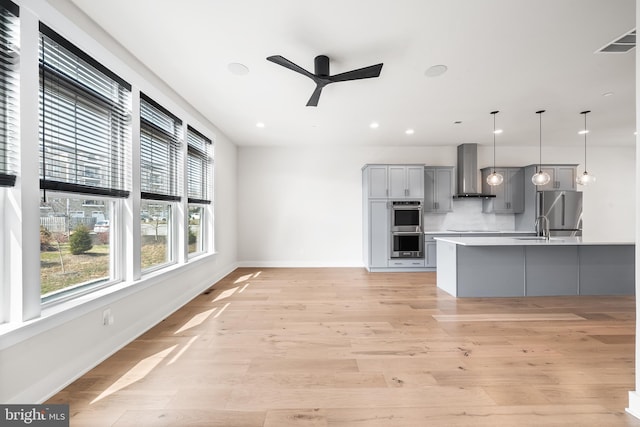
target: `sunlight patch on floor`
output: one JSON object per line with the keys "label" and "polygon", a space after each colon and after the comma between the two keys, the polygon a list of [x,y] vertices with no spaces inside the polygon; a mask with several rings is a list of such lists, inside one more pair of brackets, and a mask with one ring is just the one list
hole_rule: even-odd
{"label": "sunlight patch on floor", "polygon": [[132,368],[124,374],[90,403],[91,405],[144,378],[164,359],[178,346],[174,345],[162,351],[148,357],[140,361]]}
{"label": "sunlight patch on floor", "polygon": [[220,300],[225,299],[230,297],[237,291],[238,287],[234,287],[224,291],[215,298],[212,302],[216,302]]}
{"label": "sunlight patch on floor", "polygon": [[217,307],[214,308],[195,315],[173,334],[178,334],[189,329],[199,325],[203,323],[217,308]]}
{"label": "sunlight patch on floor", "polygon": [[192,337],[188,342],[167,364],[167,365],[171,365],[177,361],[185,352],[199,337],[199,335],[195,335],[197,336]]}
{"label": "sunlight patch on floor", "polygon": [[214,318],[218,318],[230,304],[231,303],[226,303],[221,310],[217,313],[216,314],[214,317]]}

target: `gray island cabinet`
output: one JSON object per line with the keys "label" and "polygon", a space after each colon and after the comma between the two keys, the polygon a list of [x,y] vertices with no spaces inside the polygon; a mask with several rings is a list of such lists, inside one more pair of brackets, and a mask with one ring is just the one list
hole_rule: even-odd
{"label": "gray island cabinet", "polygon": [[633,295],[635,291],[635,243],[587,242],[575,237],[552,238],[548,241],[534,237],[452,238],[437,238],[437,287],[456,297],[505,297],[583,295]]}

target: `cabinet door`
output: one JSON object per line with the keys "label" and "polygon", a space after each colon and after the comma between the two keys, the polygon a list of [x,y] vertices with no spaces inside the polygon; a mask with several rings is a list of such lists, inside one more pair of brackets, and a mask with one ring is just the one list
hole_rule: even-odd
{"label": "cabinet door", "polygon": [[435,196],[436,186],[435,182],[436,178],[436,172],[434,168],[424,168],[424,212],[434,212],[436,209],[436,201]]}
{"label": "cabinet door", "polygon": [[453,210],[453,172],[453,168],[444,168],[440,169],[436,169],[435,191],[436,195],[436,210],[439,212],[449,212]]}
{"label": "cabinet door", "polygon": [[409,166],[406,168],[407,188],[407,196],[411,198],[415,198],[422,199],[424,196],[424,166]]}
{"label": "cabinet door", "polygon": [[557,185],[556,189],[561,190],[576,190],[576,167],[570,166],[558,166],[556,169],[556,179]]}
{"label": "cabinet door", "polygon": [[[550,180],[548,184],[544,185],[536,186],[536,190],[539,191],[547,191],[556,189],[556,179],[555,168],[553,167],[543,166],[539,169],[549,174],[550,178]],[[537,171],[537,167],[535,170]],[[529,179],[531,178],[530,176]]]}
{"label": "cabinet door", "polygon": [[389,192],[389,197],[392,198],[399,199],[407,197],[406,166],[388,166],[389,186],[388,184]]}
{"label": "cabinet door", "polygon": [[524,212],[524,172],[523,168],[507,169],[505,178],[508,183],[507,193],[508,207],[511,213],[520,213]]}
{"label": "cabinet door", "polygon": [[369,231],[370,235],[369,244],[369,253],[370,267],[388,267],[390,241],[389,240],[389,212],[386,200],[374,200],[369,202]]}
{"label": "cabinet door", "polygon": [[510,197],[509,184],[510,186],[509,177],[509,169],[496,169],[496,172],[503,176],[503,181],[500,185],[494,186],[490,186],[490,194],[494,194],[496,197],[492,200],[493,204],[493,213],[509,213],[510,210],[509,205],[510,200],[509,195]]}
{"label": "cabinet door", "polygon": [[368,178],[368,193],[370,198],[388,198],[387,184],[387,166],[377,165],[379,166],[370,166],[367,168]]}
{"label": "cabinet door", "polygon": [[436,251],[437,253],[437,242],[433,241],[427,241],[425,244],[425,267],[437,267]]}

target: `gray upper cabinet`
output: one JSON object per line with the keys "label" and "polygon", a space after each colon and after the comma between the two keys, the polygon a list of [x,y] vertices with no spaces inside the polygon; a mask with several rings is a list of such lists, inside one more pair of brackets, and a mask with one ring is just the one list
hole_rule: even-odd
{"label": "gray upper cabinet", "polygon": [[388,166],[384,165],[367,165],[364,169],[365,187],[367,190],[367,194],[369,198],[388,198]]}
{"label": "gray upper cabinet", "polygon": [[483,213],[507,214],[522,213],[524,210],[524,169],[519,167],[496,167],[495,171],[503,176],[504,180],[503,183],[497,186],[490,186],[486,181],[487,176],[492,173],[493,167],[481,168],[483,193],[496,195],[495,198],[483,200]]}
{"label": "gray upper cabinet", "polygon": [[424,212],[439,213],[451,212],[453,209],[454,182],[455,172],[454,167],[442,167],[426,166],[424,170]]}
{"label": "gray upper cabinet", "polygon": [[537,191],[560,190],[576,190],[576,183],[577,165],[542,165],[540,168],[548,173],[551,179],[549,183],[543,186],[538,186]]}
{"label": "gray upper cabinet", "polygon": [[388,178],[389,198],[396,199],[410,198],[411,199],[422,199],[424,196],[424,165],[388,165]]}
{"label": "gray upper cabinet", "polygon": [[366,184],[366,194],[368,198],[417,199],[422,199],[424,196],[424,165],[392,165],[370,164],[363,167],[363,172]]}

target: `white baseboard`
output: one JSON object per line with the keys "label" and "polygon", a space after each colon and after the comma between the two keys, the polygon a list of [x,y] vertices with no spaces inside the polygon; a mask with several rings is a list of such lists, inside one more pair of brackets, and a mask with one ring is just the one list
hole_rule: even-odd
{"label": "white baseboard", "polygon": [[640,419],[640,394],[636,391],[630,391],[629,394],[629,407],[626,408],[626,412],[634,416],[635,417]]}
{"label": "white baseboard", "polygon": [[240,261],[237,266],[244,268],[364,268],[364,264],[360,263],[345,263],[335,262],[313,261],[288,261]]}

